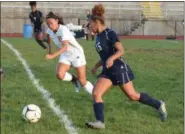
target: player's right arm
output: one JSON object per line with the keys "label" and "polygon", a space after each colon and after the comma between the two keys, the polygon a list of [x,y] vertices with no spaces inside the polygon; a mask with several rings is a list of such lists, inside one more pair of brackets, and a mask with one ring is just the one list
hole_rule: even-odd
{"label": "player's right arm", "polygon": [[102,60],[99,60],[94,66],[91,70],[91,71],[93,74],[97,72],[95,71],[104,64],[103,63]]}
{"label": "player's right arm", "polygon": [[[32,25],[32,30],[34,31],[34,26],[33,28],[34,23],[34,19],[31,14],[30,12],[29,17],[30,21]],[[34,32],[33,32],[32,36],[34,36]]]}
{"label": "player's right arm", "polygon": [[47,39],[48,49],[48,54],[51,54],[52,53],[51,48],[51,39],[49,35],[49,34],[46,35]]}
{"label": "player's right arm", "polygon": [[34,24],[34,20],[32,16],[31,17],[31,12],[29,15],[30,22],[33,24]]}

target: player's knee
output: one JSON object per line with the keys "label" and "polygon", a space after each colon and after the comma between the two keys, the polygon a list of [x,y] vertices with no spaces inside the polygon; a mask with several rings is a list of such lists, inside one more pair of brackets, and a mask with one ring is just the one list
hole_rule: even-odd
{"label": "player's knee", "polygon": [[60,80],[63,80],[64,78],[64,74],[61,73],[57,73],[56,77]]}
{"label": "player's knee", "polygon": [[128,94],[129,99],[132,101],[138,101],[139,99],[139,95],[136,93],[130,93],[132,94]]}
{"label": "player's knee", "polygon": [[35,38],[38,40],[42,41],[44,38],[43,34],[41,33],[37,33],[39,34],[35,34]]}
{"label": "player's knee", "polygon": [[98,100],[102,99],[102,97],[101,93],[100,93],[97,91],[93,91],[92,96],[93,94],[94,101],[98,101]]}

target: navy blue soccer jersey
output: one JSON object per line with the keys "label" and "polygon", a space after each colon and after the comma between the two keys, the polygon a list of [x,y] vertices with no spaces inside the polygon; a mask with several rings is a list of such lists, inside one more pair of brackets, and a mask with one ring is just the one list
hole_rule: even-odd
{"label": "navy blue soccer jersey", "polygon": [[38,11],[32,12],[30,12],[29,17],[32,24],[34,24],[34,31],[37,32],[41,31],[41,26],[43,22],[42,16],[43,18],[42,12],[37,10]]}
{"label": "navy blue soccer jersey", "polygon": [[126,83],[134,79],[134,76],[132,71],[130,68],[121,58],[114,61],[113,65],[109,68],[106,68],[106,62],[108,59],[110,57],[115,54],[117,50],[115,47],[115,43],[120,41],[116,33],[112,30],[108,28],[106,28],[103,32],[99,33],[96,38],[96,49],[100,57],[102,62],[103,62],[103,68],[102,72],[99,77],[102,77],[110,79],[114,85],[121,85]]}
{"label": "navy blue soccer jersey", "polygon": [[106,28],[103,32],[99,33],[96,38],[96,49],[99,54],[100,57],[104,64],[106,63],[107,59],[111,56],[117,51],[115,47],[115,43],[117,42],[121,42],[120,41],[116,33],[112,30],[108,28]]}
{"label": "navy blue soccer jersey", "polygon": [[119,42],[119,38],[118,37],[114,31],[108,28],[106,28],[103,32],[99,33],[96,38],[96,49],[100,56],[100,57],[103,62],[107,62],[105,61],[116,52],[116,50],[115,46],[114,46],[116,42]]}

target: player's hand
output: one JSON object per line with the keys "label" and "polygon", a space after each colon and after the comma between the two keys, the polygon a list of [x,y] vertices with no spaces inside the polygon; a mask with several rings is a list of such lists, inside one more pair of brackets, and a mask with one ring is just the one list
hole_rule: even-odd
{"label": "player's hand", "polygon": [[91,69],[91,73],[95,74],[97,70],[97,69],[98,68],[94,67]]}
{"label": "player's hand", "polygon": [[106,67],[109,68],[113,65],[114,61],[110,58],[106,61]]}
{"label": "player's hand", "polygon": [[48,54],[44,57],[48,60],[53,59],[55,57],[51,54]]}

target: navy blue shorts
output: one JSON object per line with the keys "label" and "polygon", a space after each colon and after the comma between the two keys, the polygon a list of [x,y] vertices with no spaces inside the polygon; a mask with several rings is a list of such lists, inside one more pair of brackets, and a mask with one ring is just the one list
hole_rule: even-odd
{"label": "navy blue shorts", "polygon": [[99,76],[99,78],[106,78],[112,81],[113,85],[123,85],[129,82],[130,81],[131,81],[135,78],[133,73],[129,66],[125,64],[124,67],[124,69],[122,65],[120,65],[120,69],[118,70],[110,70],[112,71],[105,69],[104,68],[102,72]]}

